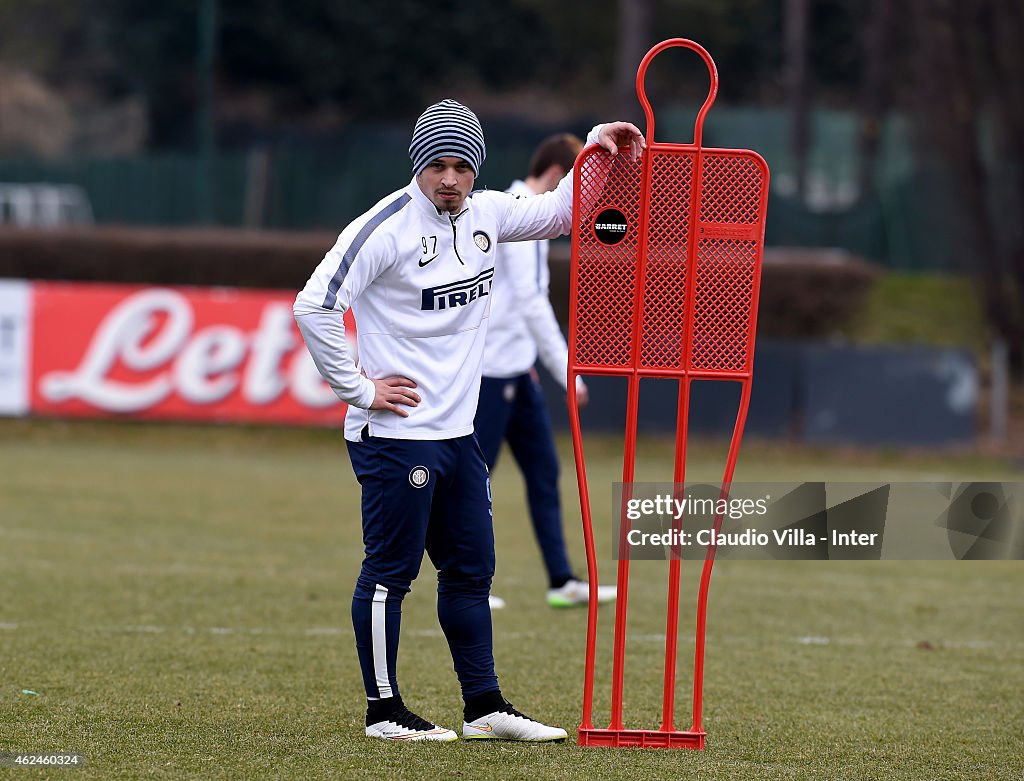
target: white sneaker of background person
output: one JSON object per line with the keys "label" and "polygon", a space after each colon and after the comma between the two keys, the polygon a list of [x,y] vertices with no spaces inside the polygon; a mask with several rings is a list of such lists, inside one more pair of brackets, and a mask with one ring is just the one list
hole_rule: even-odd
{"label": "white sneaker of background person", "polygon": [[[548,590],[547,595],[548,605],[555,608],[563,608],[581,606],[586,606],[589,602],[589,583],[578,579],[572,578],[560,587]],[[601,604],[615,600],[617,596],[617,586],[599,586],[597,588],[597,602]]]}
{"label": "white sneaker of background person", "polygon": [[518,711],[507,702],[498,710],[480,717],[470,722],[463,722],[463,739],[468,740],[484,739],[529,742],[561,742],[568,737],[564,729],[543,724]]}
{"label": "white sneaker of background person", "polygon": [[[550,607],[561,608],[585,606],[589,603],[589,583],[573,578],[557,589],[549,589],[547,593],[547,601]],[[599,586],[597,590],[597,600],[599,604],[610,602],[615,600],[617,596],[617,586]],[[503,609],[506,605],[506,601],[500,597],[492,594],[488,598],[490,609],[495,610]]]}

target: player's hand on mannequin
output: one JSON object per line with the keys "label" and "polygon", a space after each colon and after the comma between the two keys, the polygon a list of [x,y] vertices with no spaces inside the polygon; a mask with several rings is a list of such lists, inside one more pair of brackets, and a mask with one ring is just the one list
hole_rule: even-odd
{"label": "player's hand on mannequin", "polygon": [[620,147],[630,146],[632,160],[636,161],[641,157],[642,150],[646,148],[646,142],[642,133],[636,126],[628,122],[613,122],[602,125],[597,142],[613,156],[617,155]]}
{"label": "player's hand on mannequin", "polygon": [[402,417],[408,417],[409,413],[404,407],[417,407],[420,401],[420,397],[413,389],[417,387],[415,382],[408,378],[401,376],[391,376],[383,378],[370,380],[375,384],[376,394],[369,409],[388,410]]}

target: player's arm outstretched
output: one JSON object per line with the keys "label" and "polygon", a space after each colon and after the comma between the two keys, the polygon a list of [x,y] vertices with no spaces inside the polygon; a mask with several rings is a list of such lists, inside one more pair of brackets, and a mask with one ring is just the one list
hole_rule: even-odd
{"label": "player's arm outstretched", "polygon": [[[520,198],[502,193],[505,209],[499,230],[498,242],[504,242],[555,238],[568,233],[571,228],[573,189],[573,172],[569,171],[551,192],[527,198]],[[620,148],[628,147],[633,160],[638,159],[646,147],[646,142],[640,130],[630,122],[614,122],[595,126],[588,135],[587,144],[599,144],[613,156],[619,154]]]}

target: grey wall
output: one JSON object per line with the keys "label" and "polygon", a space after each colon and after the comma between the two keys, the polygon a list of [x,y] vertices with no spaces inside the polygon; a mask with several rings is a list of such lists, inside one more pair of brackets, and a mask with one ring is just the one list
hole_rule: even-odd
{"label": "grey wall", "polygon": [[[968,442],[975,436],[978,399],[978,377],[974,358],[967,350],[921,346],[859,346],[761,340],[756,348],[751,401],[745,433],[766,438],[786,438],[813,443],[875,445],[941,445]],[[703,381],[694,383],[690,403],[690,432],[699,435],[728,436],[732,432],[740,397],[739,383]],[[626,383],[623,378],[586,377],[592,400],[581,416],[586,428],[622,432],[625,423]],[[638,428],[639,432],[674,434],[678,392],[676,380],[641,380]],[[542,381],[555,428],[568,429],[565,393],[542,371]]]}

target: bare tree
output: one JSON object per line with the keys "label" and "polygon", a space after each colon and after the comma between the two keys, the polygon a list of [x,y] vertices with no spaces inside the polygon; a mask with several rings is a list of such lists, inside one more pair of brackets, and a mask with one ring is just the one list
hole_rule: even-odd
{"label": "bare tree", "polygon": [[922,134],[955,179],[955,189],[967,239],[958,250],[966,268],[977,277],[984,306],[993,331],[1008,344],[1012,366],[1024,367],[1024,123],[1024,7],[1011,0],[977,0],[968,4],[954,0],[914,0],[912,22],[920,40],[918,112]]}
{"label": "bare tree", "polygon": [[619,0],[618,5],[619,20],[614,85],[615,115],[639,123],[643,117],[637,102],[635,87],[637,69],[650,44],[651,28],[654,0]]}
{"label": "bare tree", "polygon": [[868,196],[875,190],[875,169],[881,137],[882,124],[889,97],[888,80],[890,74],[893,9],[890,0],[870,0],[867,17],[862,33],[862,48],[864,60],[864,73],[861,88],[861,116],[858,191],[862,198]]}
{"label": "bare tree", "polygon": [[807,70],[807,43],[809,23],[808,0],[786,0],[784,22],[785,66],[785,82],[790,108],[791,124],[790,147],[793,158],[796,189],[799,199],[803,199],[806,186],[807,155],[809,143],[809,84]]}

